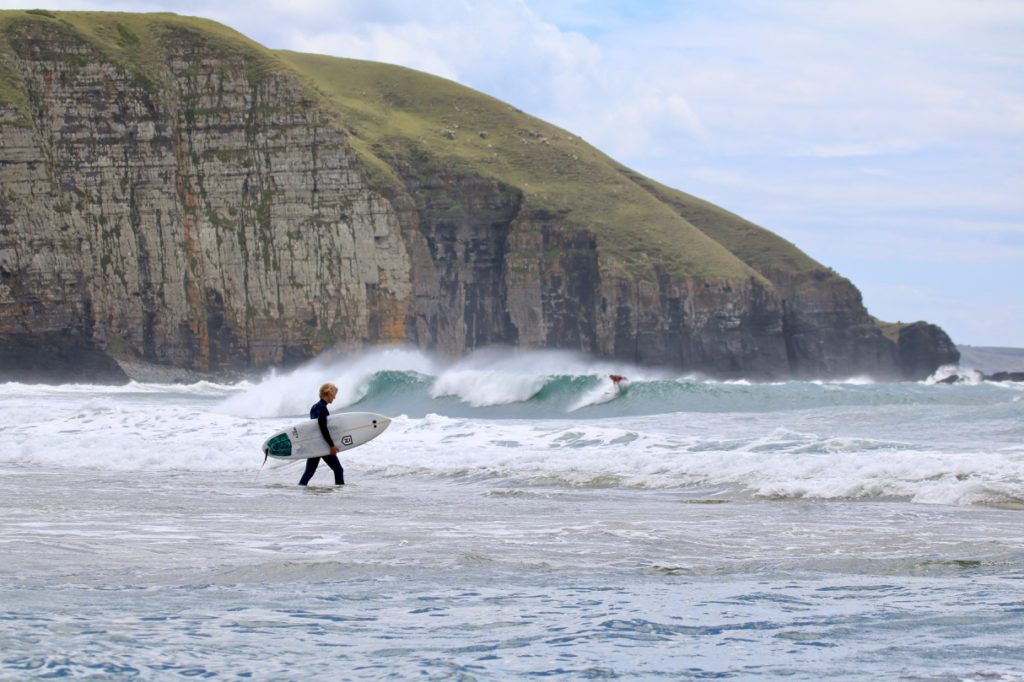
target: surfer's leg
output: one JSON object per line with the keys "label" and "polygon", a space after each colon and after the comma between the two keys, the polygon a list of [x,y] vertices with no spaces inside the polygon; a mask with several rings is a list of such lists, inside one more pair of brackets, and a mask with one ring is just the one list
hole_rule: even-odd
{"label": "surfer's leg", "polygon": [[309,480],[311,479],[315,472],[319,463],[320,459],[319,457],[313,457],[307,459],[304,473],[299,482],[300,487],[308,484]]}
{"label": "surfer's leg", "polygon": [[335,455],[330,455],[323,458],[324,460],[333,471],[336,485],[344,485],[344,474],[343,469],[337,456]]}

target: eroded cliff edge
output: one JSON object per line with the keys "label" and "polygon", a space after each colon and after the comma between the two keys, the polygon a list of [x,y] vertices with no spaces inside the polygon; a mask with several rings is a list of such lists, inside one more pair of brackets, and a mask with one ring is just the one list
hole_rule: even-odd
{"label": "eroded cliff edge", "polygon": [[886,379],[917,379],[958,358],[954,344],[933,324],[882,325],[868,315],[854,286],[777,236],[696,198],[652,182],[617,164],[572,135],[454,83],[394,66],[267,50],[217,23],[165,14],[0,12],[0,379],[51,374],[54,380],[123,380],[111,355],[218,377],[300,362],[329,349],[402,342],[454,356],[491,344],[580,350],[600,356],[721,376],[760,378],[873,376]]}

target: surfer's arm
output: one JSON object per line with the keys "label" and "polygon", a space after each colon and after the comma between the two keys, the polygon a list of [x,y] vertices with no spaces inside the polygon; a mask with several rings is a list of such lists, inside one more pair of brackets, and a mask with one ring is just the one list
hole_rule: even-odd
{"label": "surfer's arm", "polygon": [[326,415],[320,414],[317,418],[318,425],[323,438],[332,449],[332,454],[334,454],[333,448],[336,448],[328,429]]}
{"label": "surfer's arm", "polygon": [[331,454],[335,454],[337,451],[329,431],[327,424],[327,417],[329,413],[322,398],[321,401],[314,405],[310,411],[310,418],[317,420],[319,429],[322,436],[331,449]]}

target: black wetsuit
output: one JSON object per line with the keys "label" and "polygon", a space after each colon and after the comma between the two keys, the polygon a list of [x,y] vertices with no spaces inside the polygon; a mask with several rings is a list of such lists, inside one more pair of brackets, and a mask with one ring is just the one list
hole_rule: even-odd
{"label": "black wetsuit", "polygon": [[[322,458],[334,473],[335,485],[344,485],[344,471],[336,455],[332,454],[327,456],[308,458],[304,473],[298,485],[306,486],[313,476]],[[335,446],[327,426],[326,419],[329,413],[326,401],[321,398],[311,409],[309,418],[317,420],[322,436],[330,448]]]}

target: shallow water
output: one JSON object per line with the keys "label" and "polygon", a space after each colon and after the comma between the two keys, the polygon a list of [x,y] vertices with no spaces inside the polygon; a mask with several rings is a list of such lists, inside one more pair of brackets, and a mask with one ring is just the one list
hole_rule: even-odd
{"label": "shallow water", "polygon": [[[460,392],[467,368],[411,370],[399,363],[376,368],[364,362],[318,369],[315,376],[365,386],[345,398],[352,409],[382,411],[396,420],[379,439],[342,455],[349,485],[336,489],[325,466],[308,489],[295,486],[302,467],[262,465],[261,440],[301,416],[318,384],[304,371],[239,386],[5,386],[0,401],[5,448],[0,456],[0,619],[0,678],[69,677],[107,679],[188,677],[505,679],[515,676],[656,678],[1022,680],[1024,615],[1024,388],[1018,385],[724,384],[632,374],[629,392],[594,401],[606,367],[582,374],[490,375],[491,391]],[[676,396],[661,403],[627,399],[656,389]],[[395,400],[420,405],[419,413],[396,413],[387,408]]]}

